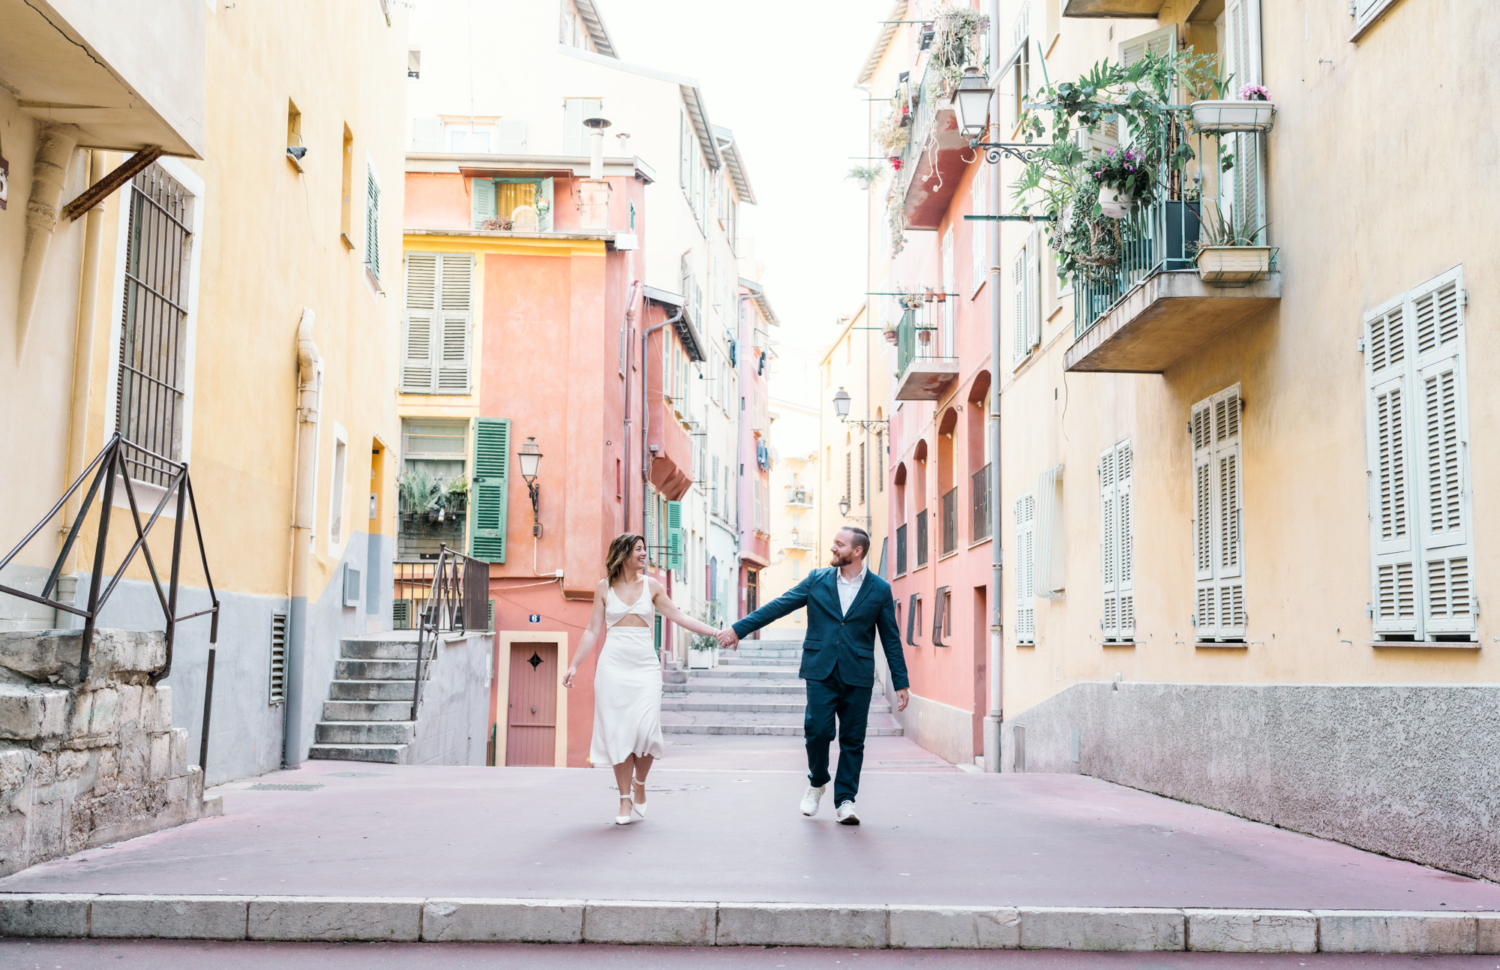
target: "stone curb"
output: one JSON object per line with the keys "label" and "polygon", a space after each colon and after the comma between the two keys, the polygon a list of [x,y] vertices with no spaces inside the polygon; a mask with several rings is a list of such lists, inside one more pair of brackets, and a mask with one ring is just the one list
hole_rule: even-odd
{"label": "stone curb", "polygon": [[368,942],[405,941],[596,943],[719,946],[760,945],[917,949],[1035,949],[1297,953],[1500,954],[1500,913],[902,905],[639,901],[563,899],[140,895],[0,893],[0,937],[183,939]]}

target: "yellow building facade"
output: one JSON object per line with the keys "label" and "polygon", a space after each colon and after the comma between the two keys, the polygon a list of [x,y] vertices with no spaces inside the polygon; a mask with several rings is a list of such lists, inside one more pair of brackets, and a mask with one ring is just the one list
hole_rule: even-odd
{"label": "yellow building facade", "polygon": [[[836,533],[847,524],[863,528],[871,535],[868,568],[888,577],[890,556],[887,505],[888,484],[883,471],[888,445],[889,381],[894,355],[880,328],[869,323],[865,305],[841,323],[837,335],[819,360],[819,401],[821,418],[818,486],[824,491],[818,506],[819,526],[815,549],[819,565],[827,565],[828,549]],[[837,412],[847,405],[844,417]],[[842,391],[848,401],[837,398]]]}
{"label": "yellow building facade", "polygon": [[[29,319],[0,314],[3,411],[16,430],[2,545],[18,542],[116,433],[126,442],[133,486],[148,515],[175,468],[187,465],[209,570],[220,602],[210,784],[305,759],[344,636],[389,627],[393,523],[391,448],[396,442],[394,350],[399,328],[406,37],[404,6],[380,3],[308,7],[290,2],[208,6],[183,0],[163,11],[151,36],[83,14],[65,25],[113,67],[79,103],[132,105],[129,89],[146,95],[116,122],[49,114],[22,82],[20,100],[0,91],[12,202],[0,215],[0,301],[22,306],[31,251],[22,223],[38,172],[54,172],[60,186],[51,201],[59,208],[123,166],[134,173],[76,221],[58,217]],[[197,749],[210,624],[202,617],[179,626],[171,674],[176,723],[192,725]],[[159,630],[165,621],[145,563],[136,558],[98,617],[101,626]],[[98,522],[96,501],[48,599],[82,604],[87,598]],[[40,591],[63,543],[56,518],[18,556],[0,582]],[[64,610],[0,596],[0,622],[16,630],[76,624]],[[210,601],[191,522],[187,522],[179,614],[206,608]],[[128,509],[115,508],[103,573],[107,583],[128,550]],[[148,545],[165,580],[173,521],[153,530]],[[31,4],[0,7],[8,36],[27,26]],[[37,66],[34,90],[47,93],[56,80]],[[181,56],[160,57],[165,42]]]}

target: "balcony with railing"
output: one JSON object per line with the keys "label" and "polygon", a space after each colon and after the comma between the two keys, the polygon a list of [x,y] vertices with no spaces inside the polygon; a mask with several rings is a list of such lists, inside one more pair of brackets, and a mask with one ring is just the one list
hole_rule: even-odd
{"label": "balcony with railing", "polygon": [[788,485],[785,490],[785,504],[789,506],[811,508],[813,503],[813,490],[805,487]]}
{"label": "balcony with railing", "polygon": [[972,543],[991,537],[991,519],[989,507],[989,497],[990,493],[989,476],[991,465],[987,464],[971,475],[972,517]]}
{"label": "balcony with railing", "polygon": [[952,350],[943,346],[944,334],[941,325],[951,295],[935,294],[932,300],[906,309],[897,327],[897,384],[894,397],[898,400],[940,400],[959,376],[958,358],[942,355]]}
{"label": "balcony with railing", "polygon": [[957,551],[959,540],[958,513],[958,489],[956,485],[941,497],[941,542],[940,555],[948,555]]}
{"label": "balcony with railing", "polygon": [[901,195],[905,224],[910,229],[938,230],[968,163],[974,161],[968,138],[962,134],[955,111],[949,100],[953,85],[930,60],[918,89],[911,127],[911,138],[904,155],[902,169],[903,177],[892,189]]}
{"label": "balcony with railing", "polygon": [[[1159,170],[1156,198],[1121,220],[1102,220],[1115,235],[1118,260],[1074,281],[1074,343],[1065,354],[1066,370],[1157,374],[1196,353],[1227,330],[1277,303],[1281,295],[1281,277],[1260,211],[1264,197],[1263,134],[1252,132],[1215,136],[1189,130],[1187,108],[1177,108],[1177,120],[1165,129],[1160,157],[1170,157],[1182,142],[1191,140],[1197,161],[1182,171]],[[1227,212],[1229,219],[1250,227],[1255,246],[1214,247],[1208,227],[1222,222]],[[1260,269],[1228,275],[1207,263],[1222,253],[1230,259],[1263,259]],[[1223,170],[1230,153],[1246,171]],[[1248,212],[1249,218],[1234,220],[1235,211]]]}

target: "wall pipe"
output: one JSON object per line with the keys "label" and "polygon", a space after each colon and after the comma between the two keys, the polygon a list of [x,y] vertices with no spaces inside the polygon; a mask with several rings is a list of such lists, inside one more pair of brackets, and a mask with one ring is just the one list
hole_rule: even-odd
{"label": "wall pipe", "polygon": [[[646,515],[651,458],[649,444],[649,337],[657,331],[682,320],[686,310],[685,301],[675,315],[655,325],[643,330],[641,341],[642,350],[641,367],[642,447],[641,455],[642,493],[642,536],[645,532]],[[652,537],[646,536],[647,545],[649,550]]]}
{"label": "wall pipe", "polygon": [[[991,384],[991,408],[987,430],[991,455],[989,491],[989,512],[991,519],[992,581],[992,620],[990,629],[988,662],[989,710],[983,725],[984,771],[1001,772],[1001,729],[1003,722],[1002,622],[1003,584],[1003,554],[1001,536],[1001,312],[1000,221],[988,221],[989,251],[991,259],[989,287]],[[988,203],[998,214],[1002,196],[1000,164],[995,162],[988,165]],[[998,0],[988,0],[990,51],[1000,51]],[[991,118],[997,118],[999,105],[997,94],[992,89],[989,112]]]}
{"label": "wall pipe", "polygon": [[[631,506],[630,478],[629,474],[631,443],[631,384],[629,373],[632,362],[633,346],[632,336],[636,317],[636,303],[640,296],[642,284],[641,280],[633,280],[627,300],[624,325],[625,369],[622,444],[622,492],[623,532],[630,532],[629,514]],[[629,251],[628,258],[633,269],[633,251]]]}
{"label": "wall pipe", "polygon": [[304,702],[306,647],[308,642],[310,578],[315,527],[321,394],[324,363],[313,337],[314,311],[304,306],[297,332],[298,379],[297,392],[297,445],[293,500],[291,592],[289,610],[282,762],[285,767],[297,767],[305,758],[302,717]]}

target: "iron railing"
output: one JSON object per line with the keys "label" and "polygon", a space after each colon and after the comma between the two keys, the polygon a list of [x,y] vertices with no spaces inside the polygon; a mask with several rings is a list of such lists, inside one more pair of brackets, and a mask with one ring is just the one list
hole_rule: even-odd
{"label": "iron railing", "polygon": [[915,534],[916,548],[916,567],[922,567],[927,563],[928,555],[928,510],[924,509],[917,513]]}
{"label": "iron railing", "polygon": [[[441,633],[461,633],[487,630],[489,623],[489,563],[468,556],[449,548],[443,544],[435,562],[397,563],[397,593],[404,587],[413,593],[422,592],[422,597],[411,596],[411,616],[415,619],[418,636],[414,691],[411,710],[411,721],[417,720],[424,681],[429,674]],[[427,570],[426,576],[419,576],[419,570]],[[425,590],[420,585],[425,579],[427,583]]]}
{"label": "iron railing", "polygon": [[953,359],[945,356],[943,324],[948,302],[955,294],[933,292],[925,296],[926,302],[919,308],[906,307],[897,328],[897,375],[904,375],[914,360],[932,360]]}
{"label": "iron railing", "polygon": [[813,489],[802,487],[786,486],[785,504],[811,507],[813,496]]}
{"label": "iron railing", "polygon": [[955,552],[958,546],[958,489],[956,485],[941,497],[941,554],[945,555]]}
{"label": "iron railing", "polygon": [[[216,643],[220,605],[211,579],[196,503],[187,466],[125,441],[117,432],[40,522],[0,561],[2,571],[58,514],[92,474],[92,479],[40,596],[0,584],[0,592],[47,606],[84,619],[80,650],[79,682],[89,678],[90,655],[99,616],[138,553],[143,555],[166,622],[164,667],[150,677],[153,685],[167,677],[171,671],[177,623],[206,615],[211,617],[209,642]],[[97,538],[86,605],[81,607],[51,599],[96,498],[100,498]],[[177,609],[180,586],[183,532],[189,510],[211,605],[206,609],[178,616]],[[101,589],[117,484],[124,488],[136,537],[107,586]],[[165,589],[146,539],[169,504],[175,500],[170,572]],[[165,475],[164,492],[144,524],[130,470],[145,468]]]}
{"label": "iron railing", "polygon": [[991,521],[989,501],[990,492],[989,479],[991,465],[987,464],[971,475],[972,513],[972,541],[977,542],[991,535]]}
{"label": "iron railing", "polygon": [[907,525],[903,523],[896,531],[895,576],[904,575],[907,571]]}

